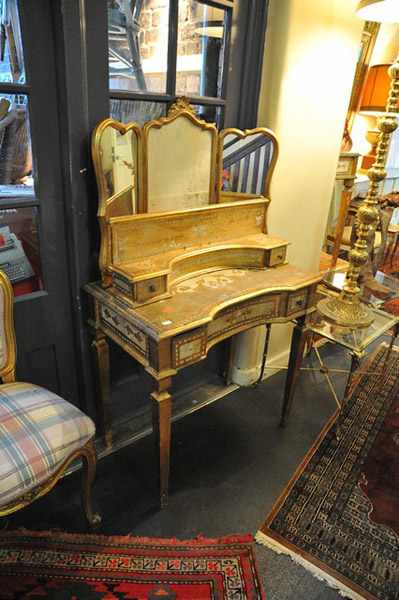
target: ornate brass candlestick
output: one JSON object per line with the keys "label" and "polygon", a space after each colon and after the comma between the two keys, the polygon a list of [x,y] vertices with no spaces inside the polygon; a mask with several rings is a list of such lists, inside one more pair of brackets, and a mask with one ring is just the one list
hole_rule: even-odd
{"label": "ornate brass candlestick", "polygon": [[386,107],[386,114],[378,120],[379,135],[375,161],[367,173],[370,183],[366,198],[359,208],[356,216],[358,223],[356,242],[349,253],[349,266],[343,288],[339,296],[335,298],[327,298],[320,301],[317,308],[324,317],[338,325],[356,328],[369,326],[373,321],[372,311],[360,300],[361,292],[359,284],[359,278],[362,266],[368,261],[367,241],[369,233],[376,228],[378,220],[377,200],[380,184],[386,177],[385,167],[391,138],[397,127],[397,121],[393,113],[397,112],[399,93],[399,56],[389,70],[389,74],[392,79]]}

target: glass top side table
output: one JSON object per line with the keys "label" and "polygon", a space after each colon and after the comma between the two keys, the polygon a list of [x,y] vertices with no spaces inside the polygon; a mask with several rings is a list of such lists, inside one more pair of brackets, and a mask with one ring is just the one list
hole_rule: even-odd
{"label": "glass top side table", "polygon": [[[317,371],[323,373],[340,412],[344,402],[351,388],[354,373],[358,370],[369,346],[382,335],[392,330],[391,341],[387,347],[383,370],[388,363],[394,342],[399,333],[399,318],[375,308],[372,308],[375,320],[368,328],[358,329],[337,326],[328,321],[316,310],[307,318],[306,326],[301,338],[298,338],[295,365],[293,376],[296,380],[300,370]],[[324,362],[317,347],[314,343],[315,336],[319,336],[329,341],[348,349],[351,356],[351,362],[349,370],[329,368]],[[330,375],[330,373],[347,373],[348,377],[343,398],[339,398]],[[315,352],[320,366],[318,368],[312,367],[302,367],[302,357],[306,346]],[[285,427],[292,405],[293,395],[285,399],[281,418],[281,425]],[[381,376],[381,371],[376,375]]]}
{"label": "glass top side table", "polygon": [[373,309],[374,317],[374,321],[369,327],[360,329],[359,328],[353,329],[346,327],[338,326],[328,321],[316,310],[310,316],[307,322],[307,327],[313,334],[317,334],[329,340],[347,348],[359,355],[362,355],[367,347],[380,336],[396,326],[398,318],[383,311],[378,309]]}
{"label": "glass top side table", "polygon": [[[399,297],[399,278],[393,277],[378,270],[375,276],[376,282],[387,288],[387,295],[384,295],[384,298],[380,298],[365,289],[362,296],[363,300],[375,307],[381,306],[387,301]],[[324,276],[322,282],[328,289],[338,292],[341,291],[345,280],[346,274],[345,272],[328,271]]]}

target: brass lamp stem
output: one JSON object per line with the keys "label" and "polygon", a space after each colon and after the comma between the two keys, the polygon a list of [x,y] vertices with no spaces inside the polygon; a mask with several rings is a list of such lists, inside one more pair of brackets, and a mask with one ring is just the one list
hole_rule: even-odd
{"label": "brass lamp stem", "polygon": [[359,279],[362,267],[368,260],[367,240],[370,232],[376,229],[378,221],[378,196],[380,184],[385,178],[387,174],[385,169],[391,137],[397,126],[397,119],[392,113],[397,112],[397,106],[399,95],[399,55],[395,62],[389,69],[389,74],[392,79],[386,107],[386,114],[378,120],[379,134],[375,161],[367,173],[370,183],[367,195],[357,212],[357,239],[349,254],[349,266],[343,288],[339,296],[335,298],[325,298],[318,303],[318,310],[327,319],[339,325],[357,328],[369,326],[374,321],[372,311],[360,300],[361,292],[359,284]]}

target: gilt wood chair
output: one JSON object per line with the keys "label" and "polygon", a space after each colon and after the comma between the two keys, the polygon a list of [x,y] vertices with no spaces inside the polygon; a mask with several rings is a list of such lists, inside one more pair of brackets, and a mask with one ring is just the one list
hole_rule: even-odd
{"label": "gilt wood chair", "polygon": [[100,516],[93,512],[91,505],[91,488],[96,468],[96,453],[94,444],[95,426],[91,419],[73,405],[52,392],[33,384],[15,382],[16,345],[13,318],[13,290],[7,277],[0,269],[0,376],[2,383],[0,387],[0,517],[10,514],[28,505],[51,490],[74,460],[81,458],[83,462],[83,479],[82,498],[85,515],[90,526],[94,528],[100,524],[101,520]]}

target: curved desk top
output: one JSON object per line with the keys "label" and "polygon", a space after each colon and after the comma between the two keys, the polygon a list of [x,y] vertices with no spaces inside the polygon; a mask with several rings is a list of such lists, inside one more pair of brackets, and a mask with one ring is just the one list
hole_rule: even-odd
{"label": "curved desk top", "polygon": [[292,292],[319,282],[321,278],[320,273],[307,273],[287,264],[275,268],[259,269],[222,269],[192,277],[172,286],[170,298],[141,306],[133,307],[131,302],[122,294],[113,288],[103,289],[100,284],[89,284],[85,289],[100,300],[112,299],[115,310],[123,310],[123,314],[134,324],[142,327],[152,338],[159,339],[171,337],[212,321],[219,312],[228,307],[267,294]]}

